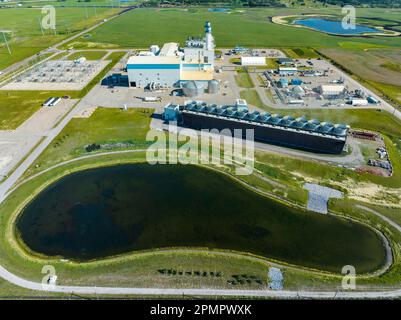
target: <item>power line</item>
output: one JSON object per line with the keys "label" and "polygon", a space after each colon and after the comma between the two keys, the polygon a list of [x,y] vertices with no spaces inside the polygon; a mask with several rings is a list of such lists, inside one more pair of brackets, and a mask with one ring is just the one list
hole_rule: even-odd
{"label": "power line", "polygon": [[3,37],[7,48],[10,55],[11,55],[11,51],[6,37],[5,34],[4,30],[2,33],[3,33]]}
{"label": "power line", "polygon": [[40,27],[42,35],[43,37],[44,35],[44,33],[41,21],[40,22],[40,17],[38,17],[38,20]]}

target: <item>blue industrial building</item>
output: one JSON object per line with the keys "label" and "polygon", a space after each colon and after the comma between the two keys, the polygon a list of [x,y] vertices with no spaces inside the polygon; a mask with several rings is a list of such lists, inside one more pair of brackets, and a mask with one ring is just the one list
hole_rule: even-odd
{"label": "blue industrial building", "polygon": [[209,80],[213,80],[214,70],[214,60],[215,56],[214,49],[215,45],[210,22],[206,22],[205,27],[205,36],[202,38],[188,38],[184,48],[180,48],[178,43],[166,43],[159,51],[156,45],[151,46],[149,51],[142,51],[136,56],[132,56],[128,59],[127,68],[129,83],[129,87],[148,87],[151,83],[156,84],[160,87],[180,87],[185,83],[189,81],[197,81],[206,88]]}
{"label": "blue industrial building", "polygon": [[291,85],[302,85],[302,80],[299,78],[292,78],[291,81]]}

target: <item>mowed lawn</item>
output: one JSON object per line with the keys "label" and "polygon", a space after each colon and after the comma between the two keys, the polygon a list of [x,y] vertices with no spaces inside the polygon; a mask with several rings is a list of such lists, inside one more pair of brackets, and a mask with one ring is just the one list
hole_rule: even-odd
{"label": "mowed lawn", "polygon": [[16,129],[20,125],[41,107],[42,103],[50,97],[59,96],[66,94],[65,92],[51,91],[0,91],[0,130],[9,130]]}
{"label": "mowed lawn", "polygon": [[235,75],[235,79],[238,86],[244,88],[253,88],[254,86],[249,74],[246,72],[237,72],[237,75]]}
{"label": "mowed lawn", "polygon": [[[182,44],[189,35],[201,35],[203,31],[205,21],[210,21],[217,46],[223,48],[239,45],[254,47],[311,47],[315,48],[328,47],[337,47],[344,38],[329,35],[302,28],[278,25],[270,22],[270,17],[277,15],[294,14],[299,14],[303,12],[313,12],[317,9],[288,9],[247,9],[235,10],[231,13],[216,13],[208,12],[206,8],[191,8],[187,9],[139,9],[133,10],[113,20],[90,32],[91,37],[87,39],[81,37],[75,41],[107,43],[119,45],[125,47],[145,48],[152,44],[162,44],[166,42],[178,42]],[[364,43],[372,43],[390,46],[401,46],[401,38],[374,37],[370,38],[356,38],[352,41]],[[324,9],[315,11],[321,14],[325,12],[338,14],[339,7],[335,9]]]}
{"label": "mowed lawn", "polygon": [[[56,7],[56,34],[51,30],[44,30],[44,35],[42,35],[39,21],[41,21],[45,15],[41,13],[41,8],[24,8],[0,9],[0,29],[8,31],[7,36],[12,55],[10,55],[7,50],[2,36],[0,42],[0,70],[11,64],[28,57],[72,35],[89,27],[118,12],[120,9],[102,8],[97,8],[95,13],[94,8],[88,8],[85,12],[85,8],[66,8]],[[88,17],[85,15],[88,11]]]}
{"label": "mowed lawn", "polygon": [[97,108],[93,114],[87,118],[74,118],[68,124],[40,156],[35,163],[42,167],[51,165],[82,154],[86,154],[85,146],[92,144],[134,143],[137,142],[143,144],[148,131],[153,109],[141,108],[129,109],[125,111],[113,108]]}
{"label": "mowed lawn", "polygon": [[81,57],[85,57],[88,60],[100,60],[105,56],[106,52],[107,51],[79,51],[74,53],[73,53],[66,58],[69,60],[73,60],[77,59]]}

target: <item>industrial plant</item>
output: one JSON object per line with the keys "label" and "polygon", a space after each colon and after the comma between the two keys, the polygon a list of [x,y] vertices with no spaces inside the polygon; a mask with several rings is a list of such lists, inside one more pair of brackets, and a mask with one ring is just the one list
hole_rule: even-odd
{"label": "industrial plant", "polygon": [[243,138],[246,138],[246,129],[254,129],[254,140],[271,144],[321,153],[332,154],[340,154],[343,150],[346,142],[349,126],[342,124],[334,124],[327,122],[321,122],[315,119],[308,120],[304,116],[296,118],[289,116],[282,116],[278,114],[271,114],[267,112],[249,111],[245,100],[239,99],[235,105],[226,105],[218,106],[214,104],[209,104],[199,101],[188,101],[182,106],[170,104],[165,107],[164,118],[167,121],[178,121],[183,125],[197,130],[208,129],[215,129],[222,130],[227,128],[231,130],[242,129]]}
{"label": "industrial plant", "polygon": [[129,86],[141,88],[151,87],[172,88],[182,88],[185,94],[189,96],[196,96],[199,92],[209,90],[213,91],[217,90],[218,83],[213,80],[215,52],[214,51],[215,45],[210,22],[205,22],[205,36],[202,38],[197,38],[191,37],[187,39],[184,48],[180,48],[178,43],[165,43],[161,49],[156,45],[151,45],[149,51],[141,51],[135,56],[130,57],[127,62],[127,67]]}

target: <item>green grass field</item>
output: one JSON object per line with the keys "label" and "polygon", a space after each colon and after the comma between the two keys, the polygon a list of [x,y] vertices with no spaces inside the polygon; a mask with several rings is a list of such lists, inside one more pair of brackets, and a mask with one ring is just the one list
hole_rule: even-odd
{"label": "green grass field", "polygon": [[[346,41],[341,37],[332,36],[306,29],[278,25],[270,22],[269,17],[280,15],[308,12],[333,12],[338,13],[338,8],[318,9],[309,8],[303,9],[292,9],[288,8],[278,9],[247,9],[235,10],[231,14],[213,13],[209,12],[204,8],[178,9],[141,9],[131,11],[91,32],[91,37],[87,39],[81,37],[75,41],[86,42],[93,42],[113,44],[125,47],[147,47],[152,44],[161,44],[165,42],[182,42],[190,35],[197,35],[203,32],[204,21],[211,21],[217,47],[225,48],[240,45],[252,47],[287,47],[306,48],[338,47],[340,42]],[[357,43],[363,43],[396,47],[401,45],[401,38],[387,38],[383,37],[361,38],[356,37],[352,40]],[[398,11],[379,9],[359,9],[360,14],[371,16],[375,14],[382,17],[390,17],[399,21]],[[304,56],[311,53],[302,48]],[[147,25],[146,32],[143,32],[143,25]],[[131,32],[126,32],[127,28]]]}
{"label": "green grass field", "polygon": [[29,0],[22,0],[20,1],[10,0],[8,4],[14,4],[19,3],[23,5],[23,7],[36,6],[51,5],[57,7],[61,7],[65,6],[72,7],[76,6],[77,7],[87,6],[89,8],[93,6],[107,6],[111,7],[126,6],[131,5],[139,2],[134,0],[121,2],[117,0],[92,0],[87,2],[81,3],[84,1],[72,0],[55,1],[49,0],[39,0],[35,1]]}
{"label": "green grass field", "polygon": [[67,57],[68,60],[73,60],[77,59],[81,57],[85,57],[88,60],[100,60],[105,56],[106,52],[107,51],[79,51],[72,54]]}
{"label": "green grass field", "polygon": [[[56,8],[56,34],[51,30],[44,30],[44,36],[42,35],[39,22],[44,16],[41,12],[41,8],[17,8],[15,9],[4,9],[0,10],[0,29],[9,31],[7,35],[9,39],[9,44],[12,54],[9,55],[2,36],[0,42],[0,70],[11,64],[24,59],[76,33],[85,29],[98,22],[118,12],[118,9],[104,8],[97,8],[95,16],[94,8],[90,8],[85,11],[85,8]],[[88,16],[85,15],[88,11]]]}
{"label": "green grass field", "polygon": [[35,162],[35,165],[30,168],[34,171],[41,170],[62,161],[67,160],[80,155],[88,154],[84,147],[91,144],[136,143],[143,146],[146,134],[149,129],[152,111],[151,109],[130,109],[123,111],[119,109],[109,108],[99,108],[88,118],[73,118],[63,130],[45,150]]}
{"label": "green grass field", "polygon": [[285,54],[289,57],[295,59],[303,59],[316,58],[319,56],[313,49],[309,48],[294,48],[290,49],[284,49]]}
{"label": "green grass field", "polygon": [[241,98],[246,100],[247,102],[248,103],[255,106],[259,108],[268,110],[261,100],[259,95],[256,90],[243,90],[241,91],[240,92],[240,96]]}
{"label": "green grass field", "polygon": [[41,104],[50,97],[70,94],[70,92],[46,91],[0,91],[0,130],[9,130],[16,129],[20,125],[41,107]]}
{"label": "green grass field", "polygon": [[250,76],[247,72],[237,72],[237,74],[235,76],[235,80],[238,86],[244,88],[253,88],[254,86],[254,85]]}

